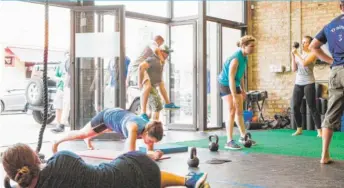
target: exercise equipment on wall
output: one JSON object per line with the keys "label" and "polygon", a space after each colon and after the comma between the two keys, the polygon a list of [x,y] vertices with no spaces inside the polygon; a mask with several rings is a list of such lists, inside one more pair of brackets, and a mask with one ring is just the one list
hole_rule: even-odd
{"label": "exercise equipment on wall", "polygon": [[40,154],[41,146],[42,148],[43,136],[47,123],[48,109],[48,94],[47,75],[47,70],[49,42],[49,0],[45,0],[45,18],[44,37],[44,46],[43,65],[44,65],[43,72],[43,102],[44,106],[43,121],[41,128],[39,132],[38,142],[37,144],[36,151],[41,159],[42,160],[44,160],[44,155]]}

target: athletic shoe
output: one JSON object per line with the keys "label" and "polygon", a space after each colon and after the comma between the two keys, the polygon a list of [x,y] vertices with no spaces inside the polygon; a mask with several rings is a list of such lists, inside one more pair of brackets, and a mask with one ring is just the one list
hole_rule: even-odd
{"label": "athletic shoe", "polygon": [[149,116],[148,118],[147,114],[144,113],[140,115],[141,118],[148,122],[150,121]]}
{"label": "athletic shoe", "polygon": [[65,128],[65,125],[64,124],[60,124],[55,127],[56,128],[51,129],[51,132],[56,133],[64,132]]}
{"label": "athletic shoe", "polygon": [[227,149],[238,150],[242,149],[241,146],[239,146],[234,140],[230,140],[232,141],[226,143],[225,148]]}
{"label": "athletic shoe", "polygon": [[175,105],[174,103],[169,103],[171,104],[166,104],[165,103],[164,108],[168,110],[173,110],[180,109],[180,107]]}
{"label": "athletic shoe", "polygon": [[200,188],[203,184],[205,181],[207,177],[207,173],[197,173],[191,172],[187,175],[187,179],[185,185],[188,188]]}

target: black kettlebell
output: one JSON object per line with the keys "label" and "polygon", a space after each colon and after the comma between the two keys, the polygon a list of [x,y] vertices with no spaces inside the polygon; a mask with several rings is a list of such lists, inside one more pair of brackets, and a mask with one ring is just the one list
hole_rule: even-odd
{"label": "black kettlebell", "polygon": [[[218,146],[218,141],[219,139],[217,135],[216,134],[214,135],[210,135],[209,138],[209,143],[210,141],[209,146],[210,151],[215,151],[213,152],[218,151],[219,145]],[[212,137],[215,137],[215,142],[212,141]]]}
{"label": "black kettlebell", "polygon": [[244,145],[246,148],[250,148],[252,146],[251,135],[250,133],[246,133],[244,139],[245,139],[244,144]]}
{"label": "black kettlebell", "polygon": [[299,44],[298,42],[294,42],[293,45],[294,48],[297,49],[298,49],[300,45]]}
{"label": "black kettlebell", "polygon": [[195,147],[192,147],[191,149],[190,158],[187,162],[189,167],[194,167],[194,168],[198,167],[199,163],[199,160],[197,156],[197,152]]}

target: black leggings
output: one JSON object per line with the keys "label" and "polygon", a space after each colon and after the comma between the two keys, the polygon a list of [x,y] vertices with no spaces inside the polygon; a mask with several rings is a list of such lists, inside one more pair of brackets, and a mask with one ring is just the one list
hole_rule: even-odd
{"label": "black leggings", "polygon": [[295,85],[294,87],[292,99],[292,107],[294,114],[294,121],[298,128],[302,127],[302,118],[300,108],[301,108],[302,100],[304,96],[306,97],[306,101],[309,108],[316,127],[318,129],[320,129],[321,125],[321,120],[320,115],[316,108],[315,86],[315,83],[311,84],[305,85]]}

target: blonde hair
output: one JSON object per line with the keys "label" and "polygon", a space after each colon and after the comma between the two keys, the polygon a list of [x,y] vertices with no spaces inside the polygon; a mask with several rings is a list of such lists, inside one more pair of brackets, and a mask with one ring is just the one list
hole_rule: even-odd
{"label": "blonde hair", "polygon": [[239,41],[237,43],[237,47],[247,46],[249,43],[257,41],[256,40],[256,38],[251,35],[246,35],[242,37],[241,37]]}

